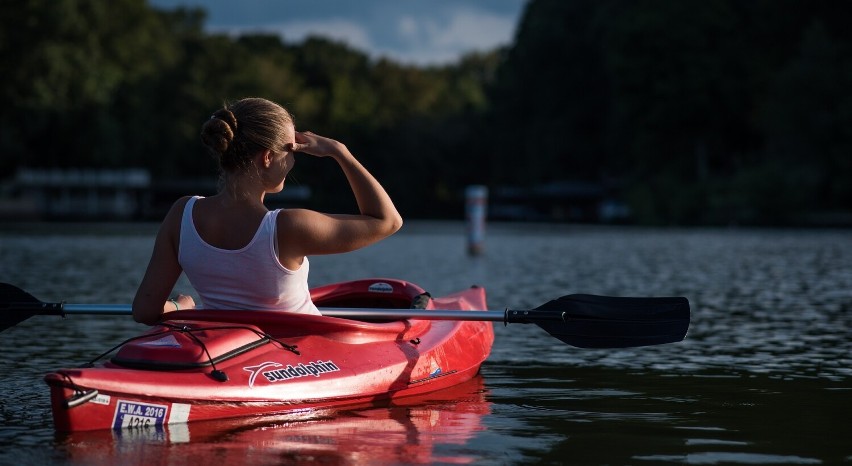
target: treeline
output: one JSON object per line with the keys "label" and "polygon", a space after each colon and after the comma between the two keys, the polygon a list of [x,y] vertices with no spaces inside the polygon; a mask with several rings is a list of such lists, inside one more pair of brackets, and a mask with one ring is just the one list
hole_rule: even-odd
{"label": "treeline", "polygon": [[530,2],[515,41],[497,75],[489,101],[501,132],[511,129],[520,139],[499,153],[498,159],[524,162],[496,166],[500,171],[493,180],[566,178],[610,180],[620,186],[637,219],[645,223],[716,224],[745,223],[776,224],[817,220],[820,213],[852,210],[852,55],[852,1],[751,0],[700,0],[572,1],[544,0]]}
{"label": "treeline", "polygon": [[[209,176],[215,168],[198,143],[199,126],[221,102],[255,94],[283,103],[297,116],[297,127],[342,139],[384,183],[406,217],[460,217],[462,188],[468,184],[531,186],[558,181],[598,182],[631,206],[636,222],[661,224],[796,223],[811,213],[852,210],[852,75],[852,3],[844,1],[726,0],[631,1],[585,0],[532,0],[527,6],[513,44],[503,50],[466,56],[455,64],[438,67],[415,67],[367,57],[366,53],[317,37],[295,45],[268,34],[233,37],[204,32],[205,13],[199,9],[155,10],[141,0],[30,0],[0,3],[0,65],[4,71],[0,120],[0,170],[11,175],[18,167],[146,167],[159,179],[185,179]],[[343,179],[323,161],[302,156],[289,182],[311,186],[317,208],[351,208]]]}

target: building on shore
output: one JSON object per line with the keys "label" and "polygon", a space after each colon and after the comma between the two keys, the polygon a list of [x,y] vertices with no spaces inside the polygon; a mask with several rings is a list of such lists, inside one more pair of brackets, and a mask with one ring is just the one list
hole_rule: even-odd
{"label": "building on shore", "polygon": [[625,223],[631,221],[631,213],[629,207],[619,200],[617,189],[597,182],[567,181],[557,181],[528,187],[508,186],[499,186],[494,189],[492,197],[489,202],[489,217],[496,220],[593,223]]}
{"label": "building on shore", "polygon": [[[154,182],[148,170],[139,168],[114,169],[31,169],[25,168],[18,171],[13,178],[0,182],[0,219],[9,220],[161,220],[175,200],[186,194],[211,195],[218,191],[216,178],[202,179],[158,180]],[[295,186],[269,198],[270,208],[307,202],[311,195],[310,188],[303,186]]]}

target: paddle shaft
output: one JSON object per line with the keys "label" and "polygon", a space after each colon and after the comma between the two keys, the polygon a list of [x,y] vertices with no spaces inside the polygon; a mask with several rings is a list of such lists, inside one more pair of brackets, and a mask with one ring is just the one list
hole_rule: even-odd
{"label": "paddle shaft", "polygon": [[[483,321],[494,321],[503,322],[512,317],[522,318],[525,313],[534,311],[504,310],[436,310],[400,309],[345,308],[319,308],[322,315],[331,317],[365,319],[375,318],[388,319],[456,320]],[[42,303],[42,305],[26,310],[34,315],[132,315],[131,306],[126,304],[80,304]]]}
{"label": "paddle shaft", "polygon": [[[380,321],[410,319],[432,320],[489,321],[512,323],[535,324],[556,338],[573,346],[584,348],[618,348],[653,345],[681,341],[688,331],[690,316],[688,299],[681,297],[642,298],[596,296],[592,295],[574,294],[560,297],[530,310],[447,310],[348,308],[319,308],[324,316]],[[131,306],[124,304],[74,304],[41,302],[26,292],[12,285],[0,283],[0,332],[34,315],[55,315],[62,316],[78,314],[99,315],[132,315]],[[181,318],[190,319],[191,313],[182,313]]]}

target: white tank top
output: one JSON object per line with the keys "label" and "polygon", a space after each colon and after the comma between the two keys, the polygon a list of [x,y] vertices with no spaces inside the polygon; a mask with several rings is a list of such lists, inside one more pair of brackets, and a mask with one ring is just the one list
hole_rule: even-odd
{"label": "white tank top", "polygon": [[279,310],[300,313],[321,315],[311,300],[307,279],[309,271],[309,262],[307,256],[298,270],[293,271],[286,268],[280,263],[277,254],[276,218],[278,210],[267,212],[253,238],[244,248],[236,250],[220,249],[205,242],[198,233],[192,219],[192,211],[195,202],[200,196],[189,198],[183,213],[181,227],[178,260],[191,284],[198,293],[202,302],[199,308],[227,310]]}

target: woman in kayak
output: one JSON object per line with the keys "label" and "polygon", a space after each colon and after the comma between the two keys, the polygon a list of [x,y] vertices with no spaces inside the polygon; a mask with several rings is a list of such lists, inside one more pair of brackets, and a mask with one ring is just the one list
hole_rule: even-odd
{"label": "woman in kayak", "polygon": [[[167,312],[196,307],[193,298],[182,295],[173,300],[167,299],[183,271],[199,295],[205,309],[282,310],[311,314],[320,314],[311,301],[307,282],[309,263],[307,256],[348,252],[370,245],[396,232],[402,226],[402,220],[391,199],[379,183],[340,142],[308,132],[296,132],[292,117],[282,106],[265,99],[247,97],[216,111],[203,125],[200,138],[220,164],[222,186],[219,193],[211,197],[183,197],[172,206],[158,232],[150,261],[132,305],[134,320],[155,325]],[[355,215],[327,214],[305,209],[281,209],[270,212],[263,203],[266,194],[280,192],[295,161],[294,152],[335,159],[345,175],[361,212]]]}

